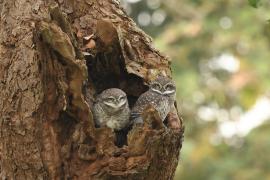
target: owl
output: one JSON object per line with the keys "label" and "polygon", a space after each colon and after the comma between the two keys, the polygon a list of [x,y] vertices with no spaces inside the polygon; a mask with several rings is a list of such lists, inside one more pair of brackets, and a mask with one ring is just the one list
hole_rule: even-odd
{"label": "owl", "polygon": [[94,118],[97,126],[102,127],[108,127],[114,130],[118,131],[126,127],[129,123],[130,110],[127,98],[126,93],[124,92],[120,89],[114,88],[110,88],[112,89],[107,89],[97,96],[96,101],[94,104],[93,111]]}
{"label": "owl", "polygon": [[162,121],[164,121],[174,104],[176,93],[176,87],[174,83],[170,78],[163,76],[158,76],[155,80],[150,83],[150,85],[149,90],[144,93],[139,97],[131,111],[131,119],[133,123],[143,123],[143,119],[142,119],[141,115],[146,107],[150,105],[151,105],[156,109],[160,116]]}

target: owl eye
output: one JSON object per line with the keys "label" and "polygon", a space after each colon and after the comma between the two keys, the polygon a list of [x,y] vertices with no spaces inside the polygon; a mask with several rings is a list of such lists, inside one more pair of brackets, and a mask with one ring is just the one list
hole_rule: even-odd
{"label": "owl eye", "polygon": [[106,98],[105,101],[109,103],[113,103],[114,102],[114,98],[112,97],[108,97],[110,98]]}
{"label": "owl eye", "polygon": [[125,101],[126,97],[127,96],[122,96],[118,99],[121,101]]}
{"label": "owl eye", "polygon": [[160,84],[156,83],[153,83],[151,86],[152,89],[160,90],[161,88]]}
{"label": "owl eye", "polygon": [[168,84],[168,86],[167,84],[165,88],[166,90],[167,91],[171,91],[175,90],[175,86],[172,84]]}

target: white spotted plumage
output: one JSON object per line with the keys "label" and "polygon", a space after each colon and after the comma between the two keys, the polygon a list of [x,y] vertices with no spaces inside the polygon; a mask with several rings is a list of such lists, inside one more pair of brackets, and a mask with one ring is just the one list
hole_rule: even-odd
{"label": "white spotted plumage", "polygon": [[127,98],[126,93],[119,89],[115,88],[110,88],[112,89],[107,89],[97,96],[96,102],[94,105],[93,112],[95,121],[97,126],[102,127],[108,127],[118,131],[128,126],[129,122],[129,119],[130,111]]}
{"label": "white spotted plumage", "polygon": [[134,123],[142,123],[143,121],[141,115],[142,113],[148,105],[151,105],[156,109],[160,116],[162,121],[164,121],[174,104],[176,92],[176,88],[175,85],[172,80],[167,77],[163,76],[158,76],[150,85],[149,90],[144,93],[139,97],[131,111],[131,118]]}

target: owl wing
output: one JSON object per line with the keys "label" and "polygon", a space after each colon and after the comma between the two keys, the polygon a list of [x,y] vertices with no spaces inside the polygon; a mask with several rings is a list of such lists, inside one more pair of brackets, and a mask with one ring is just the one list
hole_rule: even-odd
{"label": "owl wing", "polygon": [[154,95],[153,97],[153,94],[148,91],[144,93],[139,97],[134,106],[132,109],[130,117],[132,122],[136,124],[137,123],[143,123],[142,114],[145,108],[149,105],[154,103],[155,104],[156,99]]}
{"label": "owl wing", "polygon": [[130,117],[131,121],[130,122],[134,124],[139,124],[143,123],[143,120],[141,116],[141,113],[131,112]]}
{"label": "owl wing", "polygon": [[104,119],[103,115],[104,113],[102,109],[102,108],[98,102],[96,102],[93,107],[93,115],[96,127],[101,127],[103,124],[103,120],[104,122],[103,117]]}

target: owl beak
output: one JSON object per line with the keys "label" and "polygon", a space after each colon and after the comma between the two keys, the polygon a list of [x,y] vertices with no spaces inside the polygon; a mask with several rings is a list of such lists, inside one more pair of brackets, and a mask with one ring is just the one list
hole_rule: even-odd
{"label": "owl beak", "polygon": [[115,100],[115,104],[118,105],[120,105],[120,100]]}
{"label": "owl beak", "polygon": [[113,104],[114,104],[113,108],[118,109],[119,108],[119,104],[118,100],[114,100]]}
{"label": "owl beak", "polygon": [[166,90],[163,86],[162,88],[162,94],[165,95],[166,94]]}

